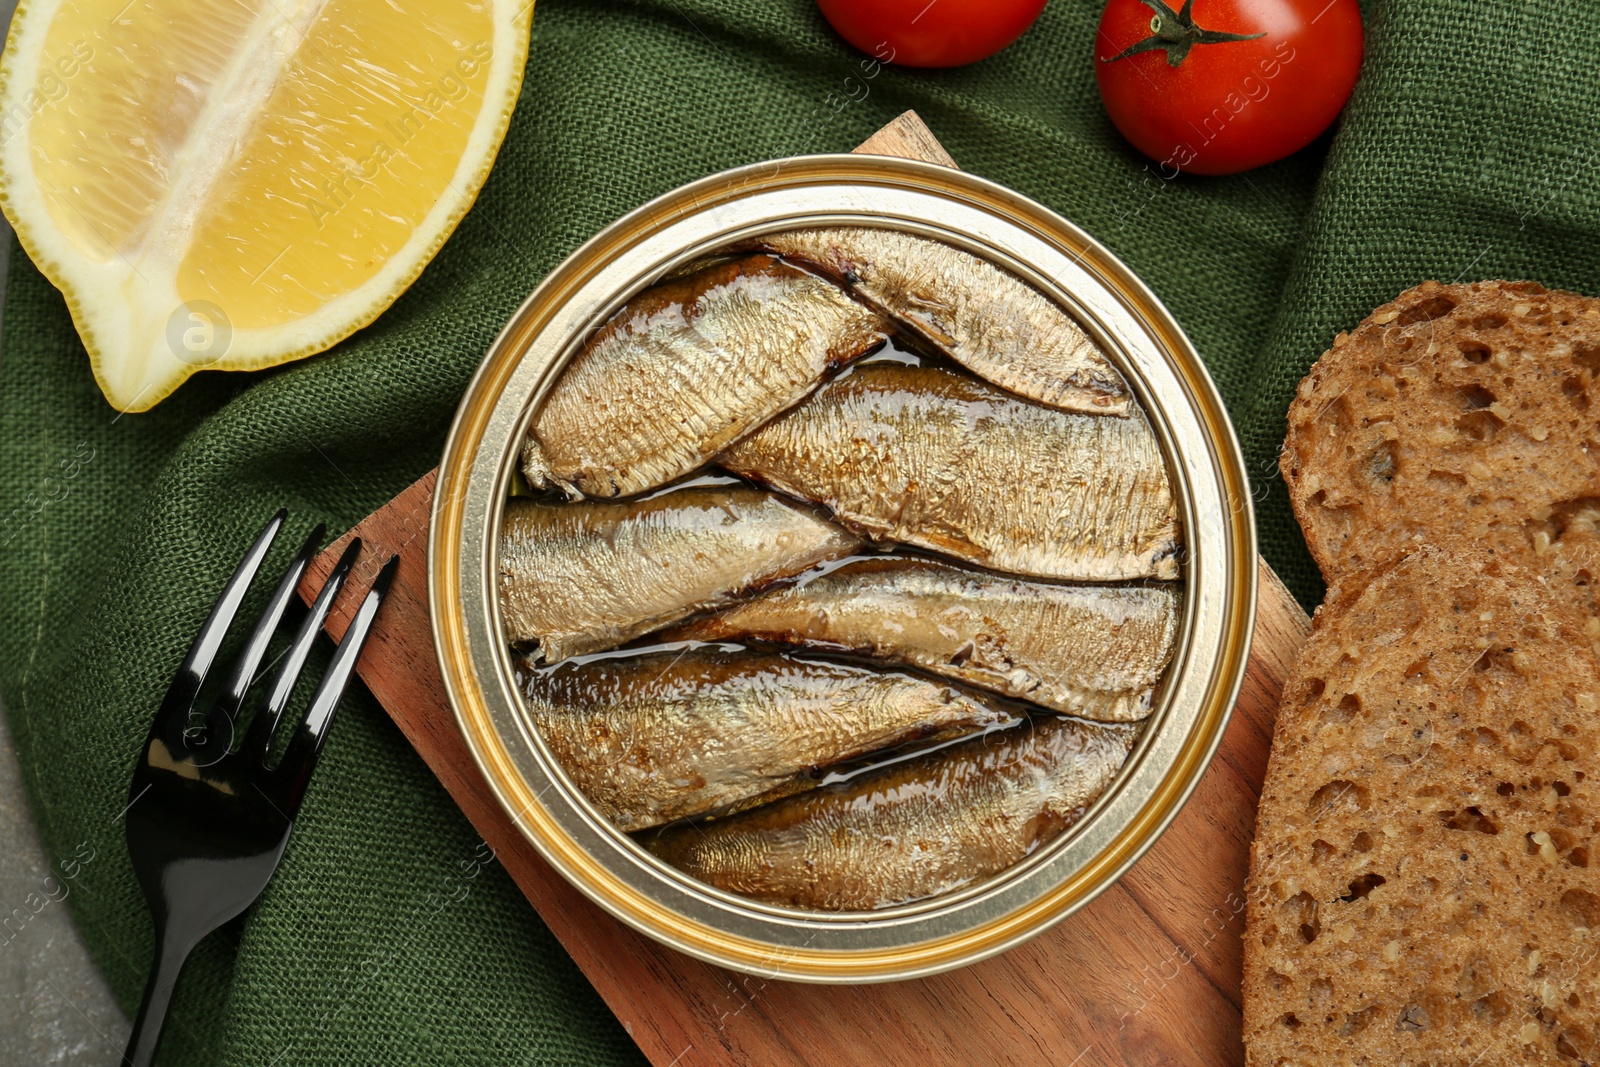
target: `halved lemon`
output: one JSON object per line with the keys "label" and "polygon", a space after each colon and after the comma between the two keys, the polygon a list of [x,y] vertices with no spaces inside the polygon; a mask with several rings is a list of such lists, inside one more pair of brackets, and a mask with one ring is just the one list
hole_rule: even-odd
{"label": "halved lemon", "polygon": [[120,411],[146,411],[199,369],[257,370],[322,351],[380,315],[417,276],[472,204],[493,162],[519,91],[527,53],[530,0],[22,0],[0,63],[0,203],[32,260],[63,291],[104,396]]}

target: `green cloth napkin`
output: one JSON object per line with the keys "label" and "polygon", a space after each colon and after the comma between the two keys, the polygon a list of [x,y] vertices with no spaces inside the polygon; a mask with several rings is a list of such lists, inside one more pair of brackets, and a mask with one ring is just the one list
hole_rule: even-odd
{"label": "green cloth napkin", "polygon": [[[1100,110],[1090,58],[1099,0],[1056,0],[1020,42],[995,58],[956,72],[880,71],[863,100],[849,102],[844,79],[863,80],[859,56],[828,31],[811,1],[685,0],[585,3],[540,0],[522,99],[497,165],[473,211],[416,285],[373,325],[328,353],[270,373],[199,375],[151,413],[118,417],[100,398],[60,297],[13,248],[0,379],[0,687],[48,852],[77,873],[68,905],[124,1007],[135,1008],[151,952],[150,923],[126,862],[120,820],[132,761],[170,674],[241,549],[275,507],[291,509],[291,543],[316,520],[343,531],[435,464],[451,414],[473,369],[507,315],[557,262],[599,228],[658,193],[721,168],[784,155],[849,149],[903,109],[916,108],[964,168],[1016,188],[1076,221],[1127,261],[1168,305],[1202,352],[1236,419],[1256,483],[1263,551],[1308,605],[1321,594],[1276,480],[1275,458],[1293,385],[1332,337],[1417,281],[1509,277],[1600,293],[1600,6],[1379,0],[1369,10],[1366,70],[1340,130],[1292,159],[1242,176],[1164,180],[1121,141]],[[348,695],[281,868],[254,911],[202,944],[183,975],[163,1048],[165,1064],[604,1064],[639,1061],[631,1041],[499,867],[479,863],[479,840],[376,703],[358,686]]]}

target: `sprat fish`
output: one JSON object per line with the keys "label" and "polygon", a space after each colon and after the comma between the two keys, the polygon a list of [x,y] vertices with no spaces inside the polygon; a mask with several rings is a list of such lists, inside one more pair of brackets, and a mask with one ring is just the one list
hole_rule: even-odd
{"label": "sprat fish", "polygon": [[850,368],[794,410],[768,424],[724,453],[719,462],[734,472],[829,508],[837,519],[872,538],[916,545],[994,570],[1045,578],[1091,581],[1178,577],[1180,541],[1176,507],[1159,445],[1144,417],[1112,418],[1070,414],[1026,401],[965,375],[935,367],[870,362]]}
{"label": "sprat fish", "polygon": [[727,604],[740,594],[798,574],[817,564],[851,554],[860,539],[806,507],[758,490],[722,486],[678,489],[640,502],[590,501],[552,505],[525,497],[508,500],[500,538],[499,595],[506,636],[513,642],[537,641],[547,663],[612,647],[698,612]]}
{"label": "sprat fish", "polygon": [[678,650],[595,658],[524,670],[524,705],[545,742],[585,795],[622,830],[633,830],[779,796],[816,785],[811,770],[922,739],[953,736],[1019,722],[1015,705],[990,695],[910,675],[776,654],[741,654],[702,646]]}
{"label": "sprat fish", "polygon": [[663,639],[754,642],[814,651],[850,653],[902,665],[1097,721],[1135,721],[1149,714],[1153,691],[1172,655],[1179,622],[1180,593],[1169,585],[1066,585],[1020,579],[918,558],[859,559],[797,584],[779,587],[668,631]]}
{"label": "sprat fish", "polygon": [[868,303],[978,375],[1017,394],[1066,411],[1121,416],[1130,414],[1131,398],[1126,382],[1079,323],[1056,303],[1004,269],[943,242],[900,231],[863,227],[790,230],[760,238],[759,246],[813,266],[842,283]]}
{"label": "sprat fish", "polygon": [[646,847],[663,860],[716,887],[769,903],[816,910],[871,910],[915,901],[970,885],[1010,867],[1075,824],[1112,781],[1137,736],[1135,727],[1056,718],[980,737],[722,819],[670,827],[642,839]]}
{"label": "sprat fish", "polygon": [[889,329],[881,318],[828,281],[764,255],[752,255],[658,284],[633,299],[576,355],[540,405],[522,456],[524,474],[534,487],[558,487],[588,497],[628,496],[661,486],[703,465],[712,455],[803,398],[833,369],[884,341]]}

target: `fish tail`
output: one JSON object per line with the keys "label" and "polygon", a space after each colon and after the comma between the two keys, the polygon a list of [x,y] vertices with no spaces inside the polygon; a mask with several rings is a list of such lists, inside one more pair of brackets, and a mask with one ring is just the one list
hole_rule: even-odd
{"label": "fish tail", "polygon": [[530,433],[526,439],[521,456],[521,466],[524,476],[533,489],[549,489],[555,480],[536,438]]}
{"label": "fish tail", "polygon": [[533,489],[560,489],[570,502],[584,500],[584,494],[570,481],[557,477],[550,469],[536,438],[530,433],[525,443],[521,457],[521,467],[523,475]]}

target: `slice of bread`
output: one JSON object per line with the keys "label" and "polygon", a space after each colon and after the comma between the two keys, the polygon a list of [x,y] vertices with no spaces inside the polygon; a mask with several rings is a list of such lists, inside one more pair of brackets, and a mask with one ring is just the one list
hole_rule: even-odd
{"label": "slice of bread", "polygon": [[[1447,286],[1429,281],[1375,310],[1353,333],[1340,334],[1302,382],[1291,408],[1281,468],[1308,545],[1330,584],[1350,573],[1379,566],[1418,545],[1457,535],[1537,567],[1564,598],[1592,617],[1600,611],[1600,301],[1527,283],[1487,282]],[[1600,617],[1591,637],[1600,638]]]}
{"label": "slice of bread", "polygon": [[1322,608],[1284,691],[1252,849],[1244,950],[1244,1032],[1248,1065],[1367,1065],[1590,1064],[1600,1062],[1600,856],[1590,838],[1600,829],[1600,715],[1595,714],[1600,662],[1582,632],[1582,620],[1535,575],[1463,542],[1426,547],[1379,572],[1358,591],[1337,590]]}

